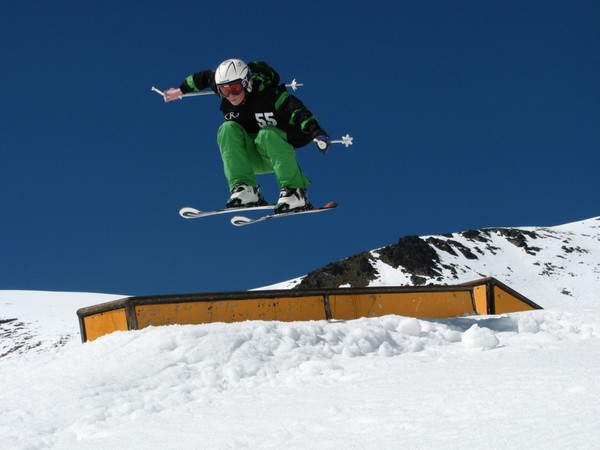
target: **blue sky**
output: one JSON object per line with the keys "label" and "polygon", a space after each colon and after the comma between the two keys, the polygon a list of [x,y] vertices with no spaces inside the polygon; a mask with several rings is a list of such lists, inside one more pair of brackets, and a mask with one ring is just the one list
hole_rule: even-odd
{"label": "blue sky", "polygon": [[[437,234],[490,226],[548,226],[598,216],[600,129],[600,3],[595,1],[492,1],[276,2],[229,2],[211,7],[198,2],[23,1],[3,3],[0,8],[1,108],[0,221],[0,289],[81,291],[136,295],[245,290],[294,278],[335,260],[398,241],[401,236]],[[324,157],[312,145],[298,151],[299,162],[313,182],[309,192],[313,204],[336,199],[342,207],[331,213],[284,219],[245,228],[232,227],[225,216],[187,222],[177,214],[182,205],[208,209],[222,207],[228,195],[216,142],[216,131],[221,121],[217,97],[199,97],[166,104],[149,87],[177,87],[185,76],[231,57],[269,61],[287,82],[294,78],[305,85],[298,94],[333,138],[351,133],[355,144],[348,149],[337,145]],[[278,192],[272,175],[259,178],[266,196],[274,201]]]}

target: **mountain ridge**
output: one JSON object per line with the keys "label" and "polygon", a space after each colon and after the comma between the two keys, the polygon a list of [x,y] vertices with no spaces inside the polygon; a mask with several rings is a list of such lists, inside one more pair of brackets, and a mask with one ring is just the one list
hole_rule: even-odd
{"label": "mountain ridge", "polygon": [[[280,288],[300,289],[397,285],[456,284],[490,276],[498,279],[526,295],[536,292],[532,287],[542,288],[547,306],[558,306],[562,298],[585,302],[593,301],[600,287],[600,216],[553,227],[492,227],[428,236],[403,236],[396,243],[372,250],[358,253],[318,268],[304,276],[278,284]],[[594,289],[578,289],[578,280],[583,276],[588,277]]]}

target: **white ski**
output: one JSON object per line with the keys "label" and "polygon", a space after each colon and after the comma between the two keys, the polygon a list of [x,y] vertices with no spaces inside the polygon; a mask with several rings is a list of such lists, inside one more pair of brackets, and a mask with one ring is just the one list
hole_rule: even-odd
{"label": "white ski", "polygon": [[339,204],[335,202],[330,202],[322,207],[305,210],[286,212],[288,213],[271,214],[260,217],[254,219],[243,216],[235,216],[231,219],[231,223],[236,226],[244,226],[249,225],[268,220],[299,215],[306,214],[318,213],[335,209]]}
{"label": "white ski", "polygon": [[208,211],[202,211],[192,207],[185,207],[180,209],[179,213],[183,218],[188,219],[194,219],[216,215],[222,214],[235,213],[241,211],[266,210],[272,209],[276,206],[273,203],[265,205],[250,207],[226,208]]}

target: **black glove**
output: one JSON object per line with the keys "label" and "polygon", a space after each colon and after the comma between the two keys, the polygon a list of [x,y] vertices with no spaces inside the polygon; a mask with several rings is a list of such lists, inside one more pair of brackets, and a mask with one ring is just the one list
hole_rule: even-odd
{"label": "black glove", "polygon": [[320,151],[324,154],[326,154],[330,147],[330,143],[331,139],[330,138],[327,134],[323,134],[318,136],[313,140],[319,150]]}

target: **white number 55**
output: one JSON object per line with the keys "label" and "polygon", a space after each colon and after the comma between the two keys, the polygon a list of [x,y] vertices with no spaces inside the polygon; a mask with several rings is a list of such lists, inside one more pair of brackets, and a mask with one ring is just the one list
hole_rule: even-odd
{"label": "white number 55", "polygon": [[263,128],[269,125],[276,126],[277,122],[274,118],[274,113],[270,112],[267,112],[263,113],[256,113],[255,116],[257,122],[260,128]]}

